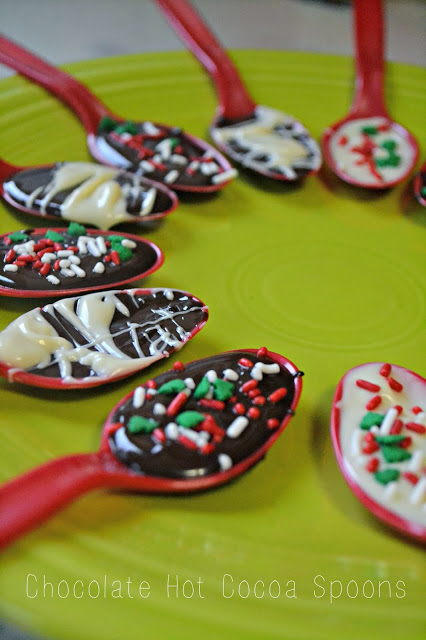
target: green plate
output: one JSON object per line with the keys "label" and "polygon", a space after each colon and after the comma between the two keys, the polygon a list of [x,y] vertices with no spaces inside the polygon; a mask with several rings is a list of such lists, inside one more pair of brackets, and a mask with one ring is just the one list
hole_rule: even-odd
{"label": "green plate", "polygon": [[[397,537],[370,515],[348,489],[336,465],[329,437],[329,414],[334,387],[347,369],[366,361],[389,361],[422,373],[425,348],[425,217],[406,185],[381,194],[353,190],[325,171],[301,185],[278,185],[243,175],[217,196],[185,198],[176,212],[148,235],[165,251],[165,265],[143,284],[187,289],[210,305],[210,318],[206,328],[181,353],[147,373],[96,390],[64,393],[34,390],[1,381],[0,474],[4,480],[61,454],[95,450],[107,411],[135,385],[166,369],[175,359],[191,360],[229,349],[264,346],[293,360],[306,374],[299,412],[264,462],[232,484],[207,494],[176,498],[105,492],[89,494],[3,554],[0,580],[1,616],[31,631],[63,640],[114,640],[125,637],[164,639],[317,639],[420,638],[424,623],[422,556],[420,548]],[[69,65],[69,69],[120,115],[178,125],[203,137],[216,107],[211,83],[188,52],[129,56]],[[346,114],[352,96],[353,66],[349,58],[298,53],[238,51],[233,55],[256,101],[295,114],[318,139],[324,127]],[[70,112],[46,92],[15,76],[0,82],[0,150],[9,162],[28,165],[64,160],[88,160],[84,131]],[[387,92],[390,113],[417,136],[424,136],[425,74],[420,68],[389,64]],[[34,305],[32,301],[0,300],[0,328]],[[1,206],[0,233],[38,224]],[[150,585],[141,595],[138,587],[143,580]]]}

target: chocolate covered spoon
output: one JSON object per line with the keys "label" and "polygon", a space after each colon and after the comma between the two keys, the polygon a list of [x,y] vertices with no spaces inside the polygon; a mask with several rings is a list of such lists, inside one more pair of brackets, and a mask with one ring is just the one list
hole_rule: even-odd
{"label": "chocolate covered spoon", "polygon": [[208,27],[190,4],[184,0],[156,0],[170,23],[209,74],[217,90],[219,103],[215,119],[210,129],[211,136],[217,146],[233,160],[242,166],[273,179],[283,181],[294,181],[317,171],[321,164],[321,151],[304,126],[292,117],[274,109],[256,104],[251,97],[242,81],[234,64]]}
{"label": "chocolate covered spoon", "polygon": [[65,162],[33,167],[16,167],[0,159],[0,194],[7,202],[20,211],[48,219],[61,219],[89,224],[106,230],[121,223],[130,222],[142,223],[159,219],[170,213],[176,208],[178,203],[176,195],[164,186],[136,175],[87,162]]}
{"label": "chocolate covered spoon", "polygon": [[147,367],[180,348],[203,328],[208,318],[208,309],[199,299],[184,291],[169,289],[131,289],[99,292],[59,300],[43,307],[34,309],[20,316],[0,333],[0,376],[6,377],[9,381],[53,389],[70,389],[92,387],[123,378]]}
{"label": "chocolate covered spoon", "polygon": [[164,260],[163,254],[159,247],[151,241],[129,234],[110,234],[104,231],[88,230],[76,223],[71,223],[67,230],[60,228],[26,229],[5,234],[0,236],[0,295],[12,297],[59,297],[63,295],[73,295],[122,286],[147,276],[160,268]]}
{"label": "chocolate covered spoon", "polygon": [[302,390],[301,372],[285,358],[262,348],[228,352],[186,364],[175,362],[173,369],[138,387],[121,401],[110,413],[104,426],[100,450],[96,453],[72,455],[53,460],[5,484],[0,490],[0,548],[6,546],[53,515],[82,494],[98,488],[117,488],[152,493],[172,494],[196,492],[226,483],[246,471],[261,459],[283,431],[294,413]]}
{"label": "chocolate covered spoon", "polygon": [[158,182],[162,182],[176,190],[199,192],[212,192],[225,186],[237,174],[226,159],[216,150],[205,142],[183,131],[179,128],[147,121],[137,122],[126,120],[114,114],[83,84],[7,38],[0,36],[0,62],[14,69],[28,78],[36,82],[58,97],[74,111],[86,130],[88,147],[91,154],[100,163],[138,173]]}
{"label": "chocolate covered spoon", "polygon": [[356,186],[374,189],[380,189],[392,187],[407,178],[415,166],[419,153],[418,144],[410,132],[390,118],[385,104],[384,93],[383,13],[381,0],[354,0],[355,40],[356,55],[355,60],[356,83],[354,100],[348,115],[343,119],[329,127],[323,134],[322,145],[325,159],[333,171],[343,180]]}

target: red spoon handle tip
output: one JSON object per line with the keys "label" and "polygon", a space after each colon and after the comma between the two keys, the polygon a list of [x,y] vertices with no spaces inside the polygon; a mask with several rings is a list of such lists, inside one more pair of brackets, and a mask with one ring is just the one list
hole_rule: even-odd
{"label": "red spoon handle tip", "polygon": [[56,68],[26,49],[0,34],[0,62],[43,87],[51,93],[62,100],[78,117],[88,133],[94,133],[102,117],[111,114],[102,102],[95,97],[84,85],[64,72]]}
{"label": "red spoon handle tip", "polygon": [[219,115],[225,118],[232,119],[249,117],[253,114],[256,104],[250,96],[242,81],[234,64],[196,10],[185,0],[156,0],[171,25],[210,75],[216,87],[219,101]]}
{"label": "red spoon handle tip", "polygon": [[94,453],[67,456],[50,461],[4,484],[0,489],[0,549],[7,546],[27,532],[31,530],[81,495],[96,488],[106,486],[108,475],[104,469],[102,462],[102,454]]}
{"label": "red spoon handle tip", "polygon": [[384,96],[384,75],[385,71],[384,52],[384,21],[382,0],[354,0],[354,31],[356,55],[355,60],[356,78],[355,95],[351,111],[352,116],[364,117],[373,115],[388,116]]}

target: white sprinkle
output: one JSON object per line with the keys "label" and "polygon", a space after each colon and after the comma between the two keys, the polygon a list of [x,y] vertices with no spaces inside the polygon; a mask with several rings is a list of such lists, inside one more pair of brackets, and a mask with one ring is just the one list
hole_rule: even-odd
{"label": "white sprinkle", "polygon": [[103,236],[96,236],[95,240],[99,250],[102,253],[100,254],[105,254],[107,253],[107,249],[104,238]]}
{"label": "white sprinkle", "polygon": [[71,263],[70,260],[66,259],[62,259],[61,261],[60,259],[59,266],[62,268],[69,268]]}
{"label": "white sprinkle", "polygon": [[46,278],[51,284],[56,285],[60,284],[60,280],[56,276],[52,274],[53,275],[48,275]]}
{"label": "white sprinkle", "polygon": [[162,444],[158,443],[151,449],[150,454],[153,455],[154,455],[160,452],[163,448]]}
{"label": "white sprinkle", "polygon": [[422,477],[417,483],[412,491],[410,495],[410,503],[414,505],[420,505],[425,500],[426,496],[426,477]]}
{"label": "white sprinkle", "polygon": [[143,169],[145,173],[149,173],[154,171],[154,167],[150,162],[146,160],[142,160],[139,165],[141,169]]}
{"label": "white sprinkle", "polygon": [[222,471],[225,471],[231,468],[233,464],[231,458],[227,454],[223,454],[223,453],[218,455],[218,462],[220,467]]}
{"label": "white sprinkle", "polygon": [[57,253],[58,258],[66,258],[73,254],[73,252],[69,250],[59,250]]}
{"label": "white sprinkle", "polygon": [[161,152],[161,156],[162,160],[168,160],[170,157],[172,149],[172,144],[170,139],[168,138],[167,138],[156,144],[155,150]]}
{"label": "white sprinkle", "polygon": [[164,178],[164,182],[168,184],[174,183],[178,177],[180,172],[174,169],[167,173],[166,176]]}
{"label": "white sprinkle", "polygon": [[383,495],[384,499],[387,501],[391,501],[396,497],[398,490],[398,483],[396,482],[392,482],[387,484],[384,490]]}
{"label": "white sprinkle", "polygon": [[18,270],[18,266],[13,264],[6,264],[3,268],[4,271],[15,272]]}
{"label": "white sprinkle", "polygon": [[143,405],[145,400],[146,394],[146,390],[144,387],[140,386],[134,390],[133,399],[133,406],[136,408],[141,408]]}
{"label": "white sprinkle", "polygon": [[144,130],[144,133],[146,133],[149,135],[156,135],[160,133],[160,131],[152,122],[148,121],[146,121],[143,126]]}
{"label": "white sprinkle", "polygon": [[413,452],[411,459],[409,460],[408,467],[409,471],[413,472],[414,473],[418,473],[422,470],[423,462],[423,457],[424,457],[422,449],[418,449]]}
{"label": "white sprinkle", "polygon": [[134,443],[130,441],[125,432],[125,428],[121,426],[114,434],[114,439],[116,448],[123,450],[126,452],[133,451],[137,453],[141,453],[141,451]]}
{"label": "white sprinkle", "polygon": [[205,376],[208,381],[208,382],[213,383],[217,378],[217,372],[214,370],[209,370],[205,375]]}
{"label": "white sprinkle", "polygon": [[70,269],[66,268],[62,268],[60,273],[66,277],[75,277],[75,272]]}
{"label": "white sprinkle", "polygon": [[379,426],[375,425],[373,425],[368,431],[374,435],[378,435],[380,433],[380,429]]}
{"label": "white sprinkle", "polygon": [[132,135],[128,132],[122,132],[120,135],[121,140],[125,141],[125,142],[131,139]]}
{"label": "white sprinkle", "polygon": [[89,253],[95,257],[100,257],[102,254],[99,248],[95,239],[93,238],[89,238],[87,244],[87,249]]}
{"label": "white sprinkle", "polygon": [[71,264],[79,265],[81,263],[81,259],[77,256],[74,255],[70,255],[68,259]]}
{"label": "white sprinkle", "polygon": [[197,435],[198,435],[198,446],[200,447],[204,446],[208,442],[210,438],[210,434],[208,432],[204,431],[200,431]]}
{"label": "white sprinkle", "polygon": [[86,277],[86,272],[80,267],[76,264],[71,264],[70,270],[71,269],[77,276],[78,277],[82,278]]}
{"label": "white sprinkle", "polygon": [[229,169],[229,170],[219,173],[212,177],[212,180],[213,184],[220,184],[235,178],[238,174],[238,172],[234,169]]}
{"label": "white sprinkle", "polygon": [[86,254],[87,252],[87,240],[85,236],[79,236],[77,243],[77,247],[80,253],[82,254]]}
{"label": "white sprinkle", "polygon": [[202,157],[202,159],[208,160],[209,159],[213,158],[215,154],[214,153],[211,149],[207,149],[204,153]]}
{"label": "white sprinkle", "polygon": [[125,238],[121,241],[121,245],[124,247],[131,249],[135,249],[137,245],[136,244],[135,242],[129,239]]}
{"label": "white sprinkle", "polygon": [[186,378],[184,381],[185,384],[188,389],[191,390],[195,389],[195,385],[196,387],[194,380],[191,378]]}
{"label": "white sprinkle", "polygon": [[35,241],[33,240],[29,240],[29,241],[19,244],[13,246],[13,248],[17,254],[25,254],[30,253],[28,254],[34,253],[34,249]]}
{"label": "white sprinkle", "polygon": [[260,381],[263,379],[262,364],[263,363],[256,363],[251,370],[250,374],[252,378],[258,381]]}
{"label": "white sprinkle", "polygon": [[189,164],[187,168],[190,170],[194,171],[198,169],[200,165],[200,162],[196,160],[194,160]]}
{"label": "white sprinkle", "polygon": [[179,432],[178,425],[172,422],[167,424],[164,430],[166,435],[169,439],[175,440],[178,438]]}
{"label": "white sprinkle", "polygon": [[228,427],[226,432],[227,436],[231,438],[238,438],[248,425],[249,422],[248,418],[244,416],[238,416]]}
{"label": "white sprinkle", "polygon": [[239,376],[239,374],[235,371],[231,369],[227,369],[223,371],[223,377],[231,381],[235,381],[238,380]]}
{"label": "white sprinkle", "polygon": [[95,264],[93,268],[93,272],[101,274],[102,273],[104,273],[105,269],[105,265],[101,262],[99,262]]}
{"label": "white sprinkle", "polygon": [[[265,374],[275,374],[280,372],[280,367],[278,363],[267,364],[263,363],[259,363],[262,371]],[[255,366],[257,366],[257,362]]]}
{"label": "white sprinkle", "polygon": [[197,444],[197,446],[200,446],[199,442],[200,442],[198,433],[190,429],[180,426],[178,428],[180,434],[181,434]]}
{"label": "white sprinkle", "polygon": [[172,291],[168,289],[166,290],[164,290],[164,295],[166,298],[166,299],[170,301],[174,299],[174,295]]}
{"label": "white sprinkle", "polygon": [[156,395],[158,393],[156,389],[151,389],[151,387],[148,391],[148,393],[152,396]]}
{"label": "white sprinkle", "polygon": [[186,157],[179,154],[172,154],[170,158],[170,160],[172,163],[184,166],[185,165],[189,162],[188,161]]}
{"label": "white sprinkle", "polygon": [[354,456],[361,454],[362,441],[363,441],[364,434],[362,430],[358,429],[353,432],[351,440],[351,451]]}
{"label": "white sprinkle", "polygon": [[49,263],[53,260],[56,260],[56,254],[52,253],[48,252],[50,253],[45,253],[41,258],[41,262],[45,263]]}
{"label": "white sprinkle", "polygon": [[212,175],[218,172],[220,168],[215,162],[210,162],[208,163],[202,163],[201,166],[201,172],[205,175]]}
{"label": "white sprinkle", "polygon": [[155,405],[153,407],[153,414],[156,415],[164,415],[166,412],[166,407],[161,403],[155,403]]}
{"label": "white sprinkle", "polygon": [[387,412],[380,426],[380,435],[389,435],[393,424],[395,420],[398,415],[398,410],[392,406]]}

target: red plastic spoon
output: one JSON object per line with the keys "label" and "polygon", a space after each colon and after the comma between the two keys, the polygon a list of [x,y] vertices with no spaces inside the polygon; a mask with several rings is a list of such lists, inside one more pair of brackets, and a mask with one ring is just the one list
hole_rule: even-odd
{"label": "red plastic spoon", "polygon": [[354,0],[355,42],[356,55],[355,60],[356,82],[354,100],[348,116],[329,127],[323,134],[322,145],[325,159],[333,171],[343,180],[356,186],[374,189],[389,188],[404,180],[412,171],[416,163],[419,151],[417,142],[409,131],[391,119],[386,108],[384,94],[383,8],[381,0]]}
{"label": "red plastic spoon", "polygon": [[126,120],[114,114],[84,85],[66,73],[56,68],[14,42],[0,35],[0,62],[14,69],[26,77],[42,86],[59,98],[73,110],[82,123],[88,135],[87,140],[90,153],[100,163],[135,172],[157,182],[163,182],[175,190],[198,192],[211,192],[226,186],[236,173],[227,160],[215,149],[203,141],[183,131],[179,128],[147,121],[137,122]]}
{"label": "red plastic spoon", "polygon": [[[261,459],[283,431],[294,413],[302,390],[301,372],[284,357],[263,348],[228,352],[184,365],[177,361],[173,369],[137,388],[123,399],[110,413],[104,426],[100,449],[97,453],[72,455],[51,461],[5,484],[0,490],[0,549],[46,520],[82,494],[98,488],[117,488],[152,493],[190,493],[214,487],[227,482],[246,471]],[[237,412],[242,400],[248,407],[247,417]],[[260,390],[263,394],[250,398],[248,387]],[[263,398],[262,403],[255,398]]]}
{"label": "red plastic spoon", "polygon": [[276,180],[285,181],[294,181],[317,171],[321,164],[321,153],[317,144],[302,125],[292,117],[274,109],[256,104],[252,99],[242,81],[234,64],[208,27],[190,4],[184,0],[156,0],[170,23],[209,74],[216,87],[219,103],[215,119],[210,129],[211,136],[217,146],[237,163],[256,172]]}
{"label": "red plastic spoon", "polygon": [[0,159],[0,194],[8,204],[20,211],[43,218],[79,222],[104,229],[108,229],[122,223],[144,223],[159,219],[174,211],[178,203],[175,193],[163,185],[130,173],[97,165],[89,162],[66,162],[30,167],[17,167]]}

